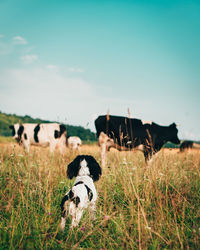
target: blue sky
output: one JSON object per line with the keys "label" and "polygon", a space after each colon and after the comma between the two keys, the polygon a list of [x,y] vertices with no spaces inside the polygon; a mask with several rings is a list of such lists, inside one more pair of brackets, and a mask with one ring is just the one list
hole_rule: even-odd
{"label": "blue sky", "polygon": [[0,106],[1,112],[15,113],[21,115],[27,114],[33,116],[85,127],[94,130],[93,120],[100,114],[104,114],[109,110],[110,114],[127,116],[129,107],[132,117],[140,118],[144,120],[151,120],[159,124],[168,125],[175,121],[179,125],[179,138],[200,140],[200,103],[199,99],[200,87],[199,81],[200,77],[200,1],[180,1],[174,0],[150,1],[103,0],[99,1],[75,0],[56,1],[20,0],[16,1],[2,0],[0,4]]}

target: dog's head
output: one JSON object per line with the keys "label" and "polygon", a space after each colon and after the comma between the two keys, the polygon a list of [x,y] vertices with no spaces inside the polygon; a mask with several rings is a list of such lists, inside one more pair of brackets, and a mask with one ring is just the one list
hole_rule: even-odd
{"label": "dog's head", "polygon": [[101,168],[97,162],[92,156],[88,155],[79,155],[68,165],[67,174],[68,178],[71,179],[74,177],[80,176],[84,176],[86,175],[90,176],[93,180],[94,181],[98,181],[102,173]]}

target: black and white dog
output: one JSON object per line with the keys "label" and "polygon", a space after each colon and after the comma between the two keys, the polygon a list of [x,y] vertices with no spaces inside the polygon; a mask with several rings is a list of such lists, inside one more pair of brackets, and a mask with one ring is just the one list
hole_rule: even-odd
{"label": "black and white dog", "polygon": [[66,216],[67,206],[69,203],[69,213],[72,217],[72,221],[71,228],[75,227],[78,225],[83,213],[83,209],[89,208],[90,215],[93,220],[95,216],[95,203],[97,199],[97,194],[94,183],[96,181],[98,181],[102,173],[101,168],[97,162],[92,156],[88,155],[78,155],[68,166],[67,172],[67,176],[70,180],[71,178],[76,177],[74,185],[68,193],[66,193],[62,200],[61,205],[61,213],[62,217],[60,226],[61,230],[64,230],[66,222]]}

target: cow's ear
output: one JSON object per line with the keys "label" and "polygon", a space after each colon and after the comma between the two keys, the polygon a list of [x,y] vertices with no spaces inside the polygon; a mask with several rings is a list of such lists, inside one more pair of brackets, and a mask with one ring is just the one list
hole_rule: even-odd
{"label": "cow's ear", "polygon": [[98,181],[102,173],[101,167],[100,166],[97,161],[96,161],[94,157],[90,156],[87,156],[87,161],[91,177],[92,177],[93,181]]}
{"label": "cow's ear", "polygon": [[15,134],[15,130],[14,125],[10,125],[9,127],[12,131],[12,136],[16,135]]}
{"label": "cow's ear", "polygon": [[67,172],[67,176],[69,179],[73,179],[72,178],[77,176],[80,168],[80,156],[78,156],[68,165]]}
{"label": "cow's ear", "polygon": [[170,127],[175,128],[176,128],[176,124],[174,123],[173,122],[170,126]]}

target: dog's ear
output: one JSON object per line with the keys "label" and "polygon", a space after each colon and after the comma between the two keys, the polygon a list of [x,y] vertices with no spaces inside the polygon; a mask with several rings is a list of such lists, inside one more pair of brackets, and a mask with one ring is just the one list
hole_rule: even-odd
{"label": "dog's ear", "polygon": [[67,172],[67,176],[69,179],[73,179],[72,178],[77,176],[80,168],[80,156],[78,156],[68,165]]}
{"label": "dog's ear", "polygon": [[92,178],[94,182],[99,180],[100,176],[101,176],[102,172],[101,168],[97,161],[96,161],[94,157],[90,156],[87,156],[87,160],[86,158],[87,161],[90,173],[90,175]]}

